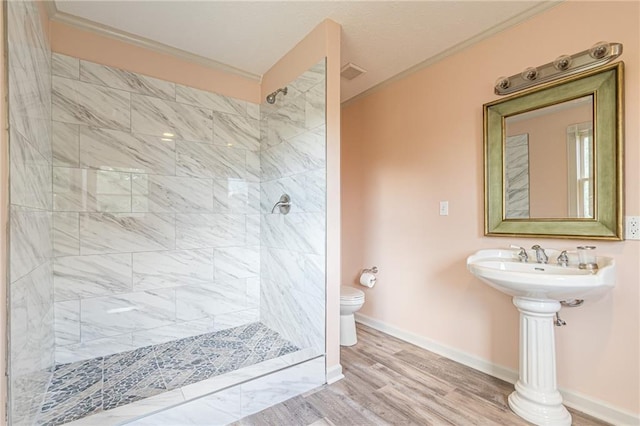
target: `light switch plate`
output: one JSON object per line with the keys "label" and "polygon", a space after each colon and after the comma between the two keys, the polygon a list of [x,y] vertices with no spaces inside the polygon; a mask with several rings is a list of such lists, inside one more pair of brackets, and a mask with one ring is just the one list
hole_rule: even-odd
{"label": "light switch plate", "polygon": [[440,201],[439,212],[441,216],[447,216],[449,213],[449,208],[448,201]]}

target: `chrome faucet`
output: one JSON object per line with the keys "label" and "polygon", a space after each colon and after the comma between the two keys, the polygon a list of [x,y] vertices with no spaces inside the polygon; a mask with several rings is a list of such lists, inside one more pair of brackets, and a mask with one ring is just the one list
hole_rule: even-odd
{"label": "chrome faucet", "polygon": [[533,247],[532,245],[532,249],[536,251],[536,257],[537,263],[546,264],[548,263],[548,257],[544,251],[544,249],[538,245],[534,245]]}
{"label": "chrome faucet", "polygon": [[557,263],[563,267],[567,267],[569,262],[568,254],[566,250],[563,250],[557,258]]}

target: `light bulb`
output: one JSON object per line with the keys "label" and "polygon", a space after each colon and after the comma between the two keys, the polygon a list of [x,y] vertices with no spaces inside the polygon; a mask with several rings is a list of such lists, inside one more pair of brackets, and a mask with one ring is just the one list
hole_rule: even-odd
{"label": "light bulb", "polygon": [[495,88],[500,90],[504,90],[510,87],[511,83],[508,77],[504,76],[500,76],[495,82]]}
{"label": "light bulb", "polygon": [[609,52],[610,48],[610,46],[608,42],[607,42],[602,41],[595,44],[589,49],[589,53],[592,58],[597,59],[601,59],[606,56]]}
{"label": "light bulb", "polygon": [[553,64],[556,69],[560,71],[564,71],[568,69],[571,65],[572,61],[571,57],[567,55],[562,55],[560,56],[554,60]]}
{"label": "light bulb", "polygon": [[538,76],[538,72],[537,68],[533,67],[528,67],[530,68],[526,68],[521,74],[521,76],[524,80],[531,81],[536,80]]}

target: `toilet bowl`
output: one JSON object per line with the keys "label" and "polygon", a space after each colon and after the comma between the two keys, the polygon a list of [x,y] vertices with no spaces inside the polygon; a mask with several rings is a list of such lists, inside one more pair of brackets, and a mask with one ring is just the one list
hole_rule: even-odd
{"label": "toilet bowl", "polygon": [[365,299],[365,295],[363,291],[349,286],[341,286],[340,291],[340,346],[352,346],[357,343],[357,339],[354,314],[356,312],[363,306]]}

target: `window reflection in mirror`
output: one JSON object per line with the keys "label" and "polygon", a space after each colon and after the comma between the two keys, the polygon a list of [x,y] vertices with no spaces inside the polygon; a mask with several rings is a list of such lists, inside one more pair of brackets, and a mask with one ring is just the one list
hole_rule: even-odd
{"label": "window reflection in mirror", "polygon": [[504,159],[504,193],[505,219],[527,218],[594,218],[594,185],[593,96],[590,95],[530,111],[505,117]]}

